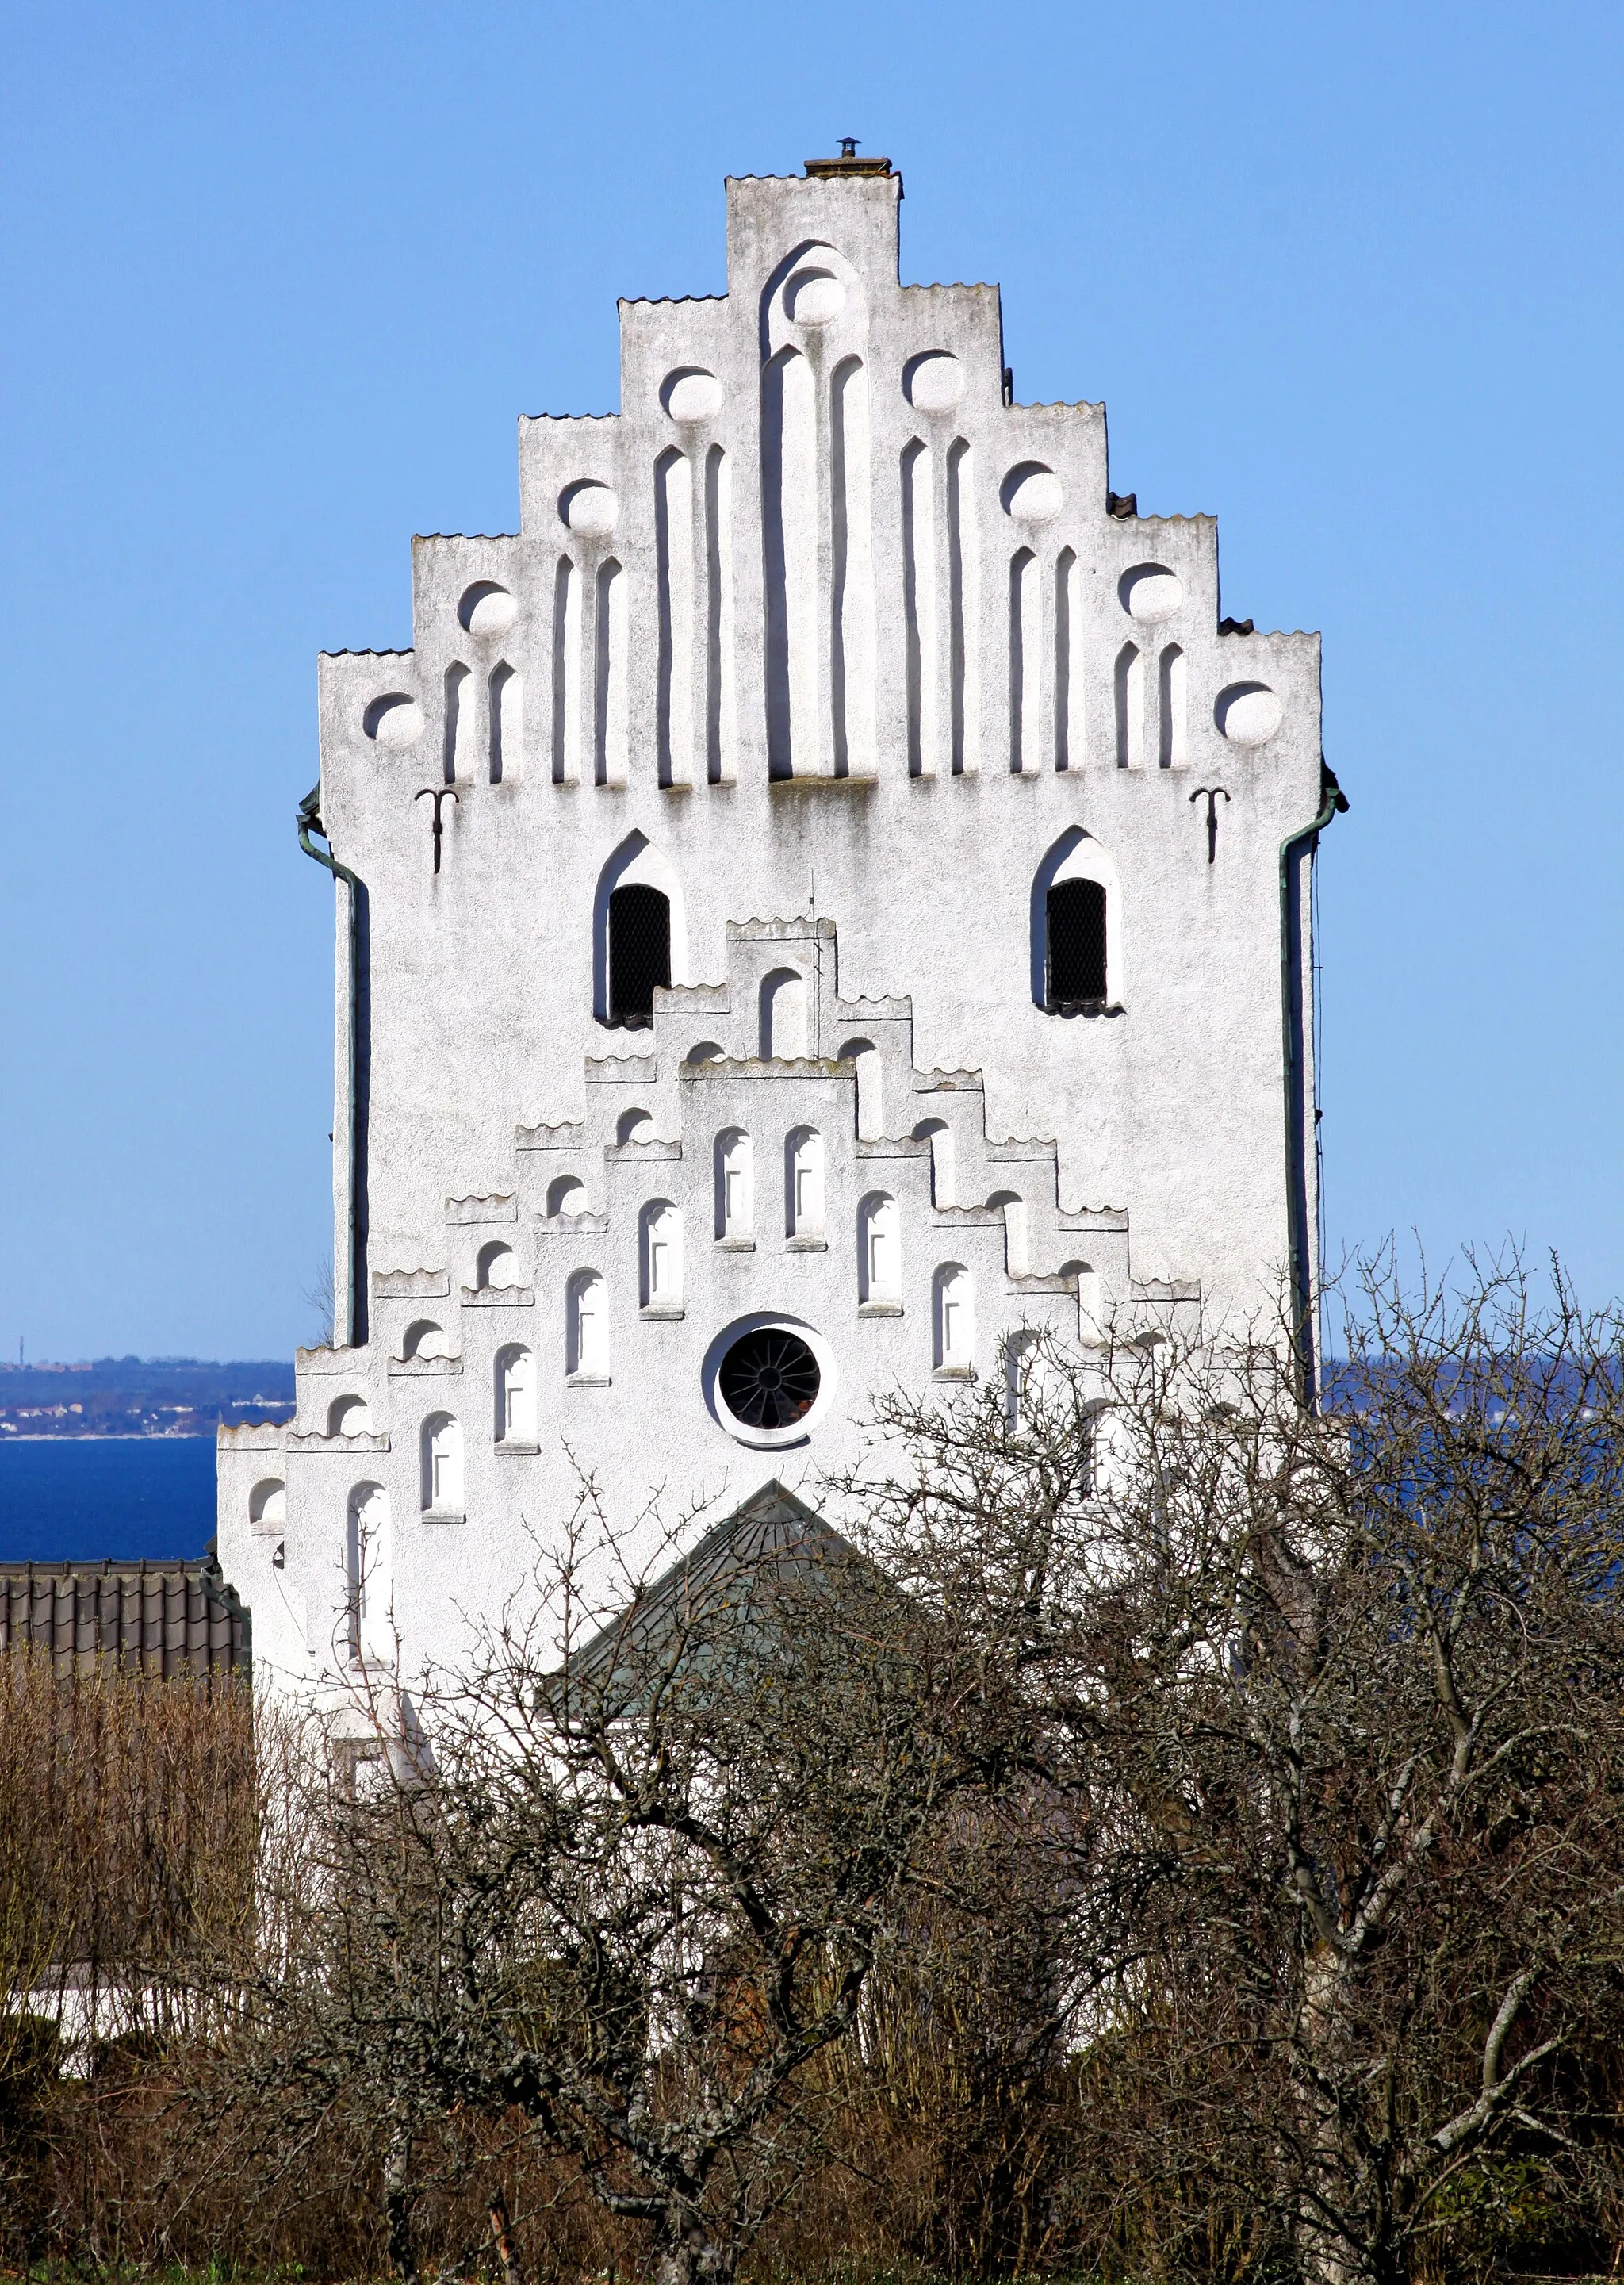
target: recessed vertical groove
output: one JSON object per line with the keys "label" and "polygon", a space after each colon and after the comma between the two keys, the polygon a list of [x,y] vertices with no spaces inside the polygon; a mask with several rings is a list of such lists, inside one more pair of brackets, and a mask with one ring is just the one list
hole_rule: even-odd
{"label": "recessed vertical groove", "polygon": [[1187,703],[1188,663],[1182,648],[1176,644],[1165,647],[1159,661],[1158,692],[1159,721],[1158,758],[1162,768],[1182,767],[1187,760]]}
{"label": "recessed vertical groove", "polygon": [[520,775],[522,742],[522,679],[506,662],[499,662],[489,679],[489,740],[488,762],[490,783],[498,784],[515,780]]}
{"label": "recessed vertical groove", "polygon": [[928,444],[915,438],[905,448],[901,462],[901,499],[903,517],[908,755],[911,774],[935,777],[939,769],[938,664],[937,652],[938,616],[933,455]]}
{"label": "recessed vertical groove", "polygon": [[655,485],[658,607],[657,743],[660,784],[690,785],[693,778],[693,661],[694,640],[692,466],[686,454],[671,450],[657,462]]}
{"label": "recessed vertical groove", "polygon": [[707,774],[711,783],[733,782],[736,774],[736,736],[734,680],[734,604],[731,522],[731,466],[721,445],[711,445],[705,463],[705,505],[707,629],[706,713]]}
{"label": "recessed vertical groove", "polygon": [[1083,652],[1081,638],[1081,584],[1075,553],[1069,547],[1062,550],[1055,567],[1055,767],[1059,772],[1082,767],[1085,750]]}
{"label": "recessed vertical groove", "polygon": [[579,575],[569,556],[561,556],[556,570],[553,616],[553,773],[555,782],[574,784],[579,781],[580,741],[581,607]]}
{"label": "recessed vertical groove", "polygon": [[874,618],[869,407],[867,373],[860,358],[844,359],[834,374],[831,399],[832,615],[831,632],[831,716],[835,774],[871,774],[874,768]]}
{"label": "recessed vertical groove", "polygon": [[769,770],[774,778],[812,773],[818,767],[817,504],[816,406],[812,376],[806,357],[796,349],[786,349],[772,360],[764,374],[762,436],[764,546],[766,594],[766,702]]}
{"label": "recessed vertical groove", "polygon": [[469,765],[474,710],[470,671],[465,664],[454,664],[447,669],[444,679],[444,713],[443,780],[449,785],[471,775]]}
{"label": "recessed vertical groove", "polygon": [[626,579],[620,563],[611,556],[600,567],[597,577],[596,625],[595,781],[600,785],[618,786],[626,783],[628,761],[628,641]]}
{"label": "recessed vertical groove", "polygon": [[1035,770],[1039,764],[1041,641],[1041,610],[1039,561],[1031,549],[1022,548],[1012,557],[1009,569],[1008,635],[1009,768],[1016,774]]}
{"label": "recessed vertical groove", "polygon": [[973,460],[970,445],[961,437],[949,447],[947,499],[950,609],[950,710],[952,731],[952,768],[954,773],[974,773],[979,762],[979,664],[978,649],[979,568],[973,484]]}
{"label": "recessed vertical groove", "polygon": [[1123,768],[1142,768],[1144,761],[1144,715],[1145,711],[1144,661],[1135,644],[1127,641],[1118,653],[1114,673],[1118,766]]}

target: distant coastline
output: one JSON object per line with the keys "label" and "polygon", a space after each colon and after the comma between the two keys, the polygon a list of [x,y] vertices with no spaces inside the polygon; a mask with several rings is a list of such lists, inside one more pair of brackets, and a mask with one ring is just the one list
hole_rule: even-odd
{"label": "distant coastline", "polygon": [[[214,1441],[217,1424],[196,1428],[115,1429],[108,1430],[91,1428],[60,1433],[54,1431],[14,1432],[0,1437],[0,1449],[9,1443],[76,1443],[82,1442]],[[225,1425],[284,1425],[283,1417],[261,1420],[231,1421]]]}
{"label": "distant coastline", "polygon": [[0,1363],[0,1449],[25,1442],[133,1440],[213,1441],[218,1426],[284,1422],[294,1412],[294,1373],[290,1360],[253,1360],[223,1362],[179,1358],[142,1359],[131,1356],[73,1362]]}

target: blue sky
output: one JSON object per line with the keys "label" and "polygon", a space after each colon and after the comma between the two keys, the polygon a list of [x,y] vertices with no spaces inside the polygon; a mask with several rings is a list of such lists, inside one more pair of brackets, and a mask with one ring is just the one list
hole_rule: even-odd
{"label": "blue sky", "polygon": [[8,1034],[0,1111],[0,1353],[280,1355],[312,1329],[307,1291],[330,1244],[331,893],[294,843],[293,808],[315,777],[315,653],[408,641],[410,533],[514,527],[517,413],[615,407],[616,295],[720,291],[723,174],[789,172],[850,132],[902,168],[904,277],[999,280],[1019,397],[1108,401],[1114,483],[1149,511],[1220,515],[1225,608],[1264,625],[1324,631],[1326,752],[1354,801],[1323,847],[1324,1131],[1333,1246],[1417,1229],[1435,1257],[1468,1238],[1558,1247],[1591,1299],[1624,1288],[1620,1048],[1620,263],[1624,13],[1604,6],[1162,5],[519,5],[24,6],[12,0],[0,41],[1,622],[8,801],[0,847]]}

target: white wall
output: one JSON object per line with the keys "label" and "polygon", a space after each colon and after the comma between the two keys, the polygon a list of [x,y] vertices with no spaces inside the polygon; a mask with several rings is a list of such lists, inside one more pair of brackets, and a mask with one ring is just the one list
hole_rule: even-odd
{"label": "white wall", "polygon": [[[879,1378],[923,1386],[931,1371],[930,1278],[949,1258],[972,1270],[982,1371],[1002,1330],[1078,1316],[1058,1267],[1086,1259],[1110,1304],[1169,1284],[1228,1308],[1271,1296],[1287,1250],[1278,849],[1319,807],[1318,640],[1308,635],[1221,635],[1212,521],[1110,514],[1102,408],[1004,404],[997,290],[898,285],[896,178],[730,181],[726,298],[622,305],[623,412],[520,424],[522,532],[414,543],[414,652],[322,659],[322,813],[337,855],[367,883],[370,926],[369,1197],[372,1339],[362,1354],[304,1353],[281,1570],[246,1524],[248,1489],[280,1462],[222,1440],[221,1551],[271,1658],[319,1657],[326,1574],[352,1480],[387,1482],[399,1543],[393,1576],[410,1646],[445,1645],[444,1609],[496,1607],[532,1528],[553,1528],[570,1504],[561,1433],[620,1499],[733,1496],[849,1457],[864,1391]],[[824,1346],[836,1394],[798,1449],[765,1457],[734,1441],[706,1403],[705,1361],[722,1329],[755,1312],[801,1319]],[[662,881],[676,907],[672,992],[650,1033],[605,1029],[594,923],[608,880]],[[1059,1018],[1035,1003],[1033,915],[1057,867],[1109,884],[1111,1009]],[[783,1135],[804,1122],[825,1135],[828,1252],[788,1249],[781,1221]],[[857,1206],[875,1189],[898,1200],[903,1314],[858,1315]],[[562,1386],[563,1291],[583,1267],[604,1275],[610,1320],[608,1385]],[[420,1421],[433,1410],[463,1421],[467,1522],[423,1521],[415,1488]],[[638,1217],[655,1197],[683,1212],[683,1315],[639,1314]],[[727,1125],[753,1137],[756,1247],[715,1248],[712,1146]],[[517,1339],[535,1351],[538,1452],[498,1453],[492,1432],[495,1354]],[[806,975],[806,1062],[760,1063],[761,980],[785,965]],[[378,1450],[337,1449],[317,1436],[332,1395],[350,1383],[370,1397]],[[853,1069],[829,1060],[859,1037],[880,1051],[878,1135],[859,1142]],[[946,1116],[953,1138],[955,1207],[933,1208],[923,1120]],[[1008,1277],[998,1191],[1025,1200],[1030,1278]],[[405,1323],[427,1315],[446,1326],[451,1357],[397,1362]],[[475,1292],[478,1251],[497,1236],[514,1247],[514,1288]],[[437,876],[420,789],[457,773]],[[549,1221],[546,1190],[566,1171],[585,1182],[589,1218]],[[340,1106],[335,1259],[346,1253],[348,1117]],[[648,1110],[659,1142],[616,1144],[626,1108]],[[1227,790],[1210,865],[1202,787]],[[503,696],[499,782],[491,767],[492,679]],[[682,1059],[704,1040],[726,1059],[690,1072]]]}

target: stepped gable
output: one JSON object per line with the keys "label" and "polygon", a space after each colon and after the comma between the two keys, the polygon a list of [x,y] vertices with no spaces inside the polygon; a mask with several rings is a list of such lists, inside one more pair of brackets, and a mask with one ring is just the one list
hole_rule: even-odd
{"label": "stepped gable", "polygon": [[[324,656],[318,669],[321,780],[298,828],[335,899],[333,1341],[299,1355],[294,1421],[220,1436],[220,1545],[286,1671],[325,1674],[467,1650],[569,1524],[583,1482],[616,1517],[729,1515],[772,1464],[796,1497],[859,1462],[881,1387],[950,1402],[957,1383],[994,1386],[1017,1421],[1031,1345],[1049,1337],[1097,1378],[1107,1334],[1268,1310],[1284,1284],[1310,1378],[1318,1240],[1313,851],[1342,799],[1321,758],[1317,638],[1266,632],[1223,606],[1212,518],[1141,514],[1094,402],[1023,403],[1006,364],[996,287],[901,282],[897,172],[852,151],[795,176],[728,179],[725,294],[619,302],[619,409],[519,422],[519,529],[413,541],[411,651]],[[1054,292],[1086,295],[1087,268],[1057,248]]]}

